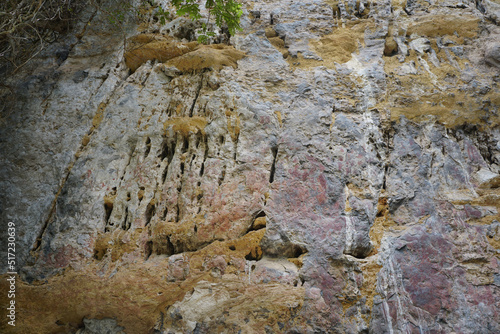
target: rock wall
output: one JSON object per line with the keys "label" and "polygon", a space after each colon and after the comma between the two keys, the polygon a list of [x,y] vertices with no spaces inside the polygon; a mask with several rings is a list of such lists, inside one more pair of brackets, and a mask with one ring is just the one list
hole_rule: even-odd
{"label": "rock wall", "polygon": [[[1,332],[36,333],[500,333],[500,215],[499,79],[500,75],[500,4],[495,0],[268,1],[244,2],[243,31],[230,39],[235,48],[246,55],[242,60],[239,53],[226,47],[203,48],[162,63],[144,58],[133,73],[125,66],[123,38],[138,35],[140,28],[132,25],[117,34],[101,11],[88,9],[73,35],[49,48],[21,72],[7,78],[1,92],[5,105],[0,132],[2,240],[6,239],[6,221],[16,222],[18,239],[17,324],[15,330],[2,322]],[[192,38],[192,23],[180,18],[161,27],[151,20],[147,32],[162,35]]]}

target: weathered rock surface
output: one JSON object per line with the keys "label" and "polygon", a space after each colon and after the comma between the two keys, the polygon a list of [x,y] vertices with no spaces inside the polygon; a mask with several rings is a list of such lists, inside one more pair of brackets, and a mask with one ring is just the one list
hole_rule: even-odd
{"label": "weathered rock surface", "polygon": [[[203,47],[202,57],[213,57],[212,52],[225,52],[230,59],[209,70],[204,65],[191,71],[177,67],[178,56],[157,62],[154,56],[134,65],[133,75],[125,65],[122,36],[107,32],[103,13],[89,13],[80,38],[53,46],[21,73],[6,79],[0,91],[7,107],[1,119],[0,162],[2,240],[6,240],[6,221],[16,222],[18,271],[16,332],[2,323],[1,332],[26,333],[148,333],[500,333],[500,154],[498,45],[500,38],[496,1],[348,1],[310,0],[245,2],[241,33],[230,38],[236,50],[224,47]],[[161,30],[173,37],[157,37],[155,41],[194,36],[184,19]],[[67,59],[60,62],[56,56],[74,42]],[[178,45],[190,46],[190,40],[177,40]],[[131,27],[126,37],[139,34]]]}

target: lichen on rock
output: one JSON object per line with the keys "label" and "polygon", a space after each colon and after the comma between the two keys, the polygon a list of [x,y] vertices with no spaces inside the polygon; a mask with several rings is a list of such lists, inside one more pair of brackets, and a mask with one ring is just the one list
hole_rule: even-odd
{"label": "lichen on rock", "polygon": [[[242,32],[230,37],[230,45],[200,45],[193,41],[193,25],[181,17],[160,28],[153,16],[142,34],[131,25],[125,49],[120,35],[105,40],[99,27],[103,12],[89,13],[77,43],[69,36],[71,51],[63,62],[48,51],[19,73],[6,79],[0,93],[8,112],[2,113],[0,148],[1,221],[16,222],[18,271],[16,291],[17,329],[24,333],[86,333],[104,331],[134,333],[432,333],[500,333],[500,261],[500,153],[498,41],[500,34],[493,1],[316,1],[271,1],[243,3]],[[0,281],[2,291],[8,288],[4,275]],[[12,329],[1,323],[1,333]]]}

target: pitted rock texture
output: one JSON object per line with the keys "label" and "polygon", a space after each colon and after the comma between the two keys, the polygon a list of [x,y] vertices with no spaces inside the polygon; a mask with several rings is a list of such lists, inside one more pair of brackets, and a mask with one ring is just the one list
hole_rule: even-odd
{"label": "pitted rock texture", "polygon": [[[500,333],[500,207],[499,49],[498,5],[496,1],[364,1],[268,1],[245,2],[242,20],[243,31],[230,38],[235,50],[227,47],[203,47],[197,50],[227,51],[236,56],[218,66],[185,69],[176,67],[182,56],[162,60],[153,55],[128,68],[121,35],[101,34],[106,23],[102,12],[88,13],[90,22],[73,45],[68,58],[61,64],[53,57],[65,44],[54,45],[17,76],[8,77],[1,91],[9,112],[2,116],[1,148],[2,222],[16,221],[18,237],[18,333],[90,333],[101,331],[145,333]],[[180,19],[166,29],[152,24],[146,33],[165,32],[154,40],[193,46],[194,33],[185,33],[193,24]],[[138,31],[132,25],[125,33],[137,40]],[[13,331],[2,324],[2,332]],[[8,100],[14,91],[18,99]]]}

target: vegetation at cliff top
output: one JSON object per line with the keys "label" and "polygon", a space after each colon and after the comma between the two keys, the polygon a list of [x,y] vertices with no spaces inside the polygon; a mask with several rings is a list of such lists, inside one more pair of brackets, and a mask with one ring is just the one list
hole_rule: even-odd
{"label": "vegetation at cliff top", "polygon": [[[221,27],[226,26],[231,36],[234,35],[237,30],[241,30],[240,25],[240,18],[242,14],[241,4],[233,0],[206,0],[205,7],[209,13],[206,22],[202,22],[202,29],[199,41],[206,43],[208,39],[208,36],[213,36],[216,34],[208,30],[208,24],[212,16],[214,18],[216,26]],[[187,15],[194,20],[200,20],[202,17],[199,3],[199,0],[171,0],[172,5],[177,9],[176,13],[178,16]]]}
{"label": "vegetation at cliff top", "polygon": [[[123,24],[128,17],[136,17],[141,15],[139,10],[128,1],[81,0],[3,0],[0,3],[0,67],[4,67],[1,72],[5,71],[5,64],[15,71],[41,52],[47,44],[54,42],[61,34],[67,31],[77,20],[82,10],[91,6],[104,12],[110,22],[117,25]],[[202,29],[198,31],[198,41],[206,44],[215,33],[209,29],[212,19],[219,28],[226,28],[230,35],[234,35],[236,31],[240,30],[241,4],[234,0],[206,0],[204,6],[208,14],[205,20],[202,15],[202,0],[168,0],[167,2],[175,9],[175,13],[170,13],[168,8],[163,8],[153,0],[139,0],[140,5],[148,5],[154,8],[157,16],[162,24],[173,17],[187,15],[193,20],[201,23]]]}

